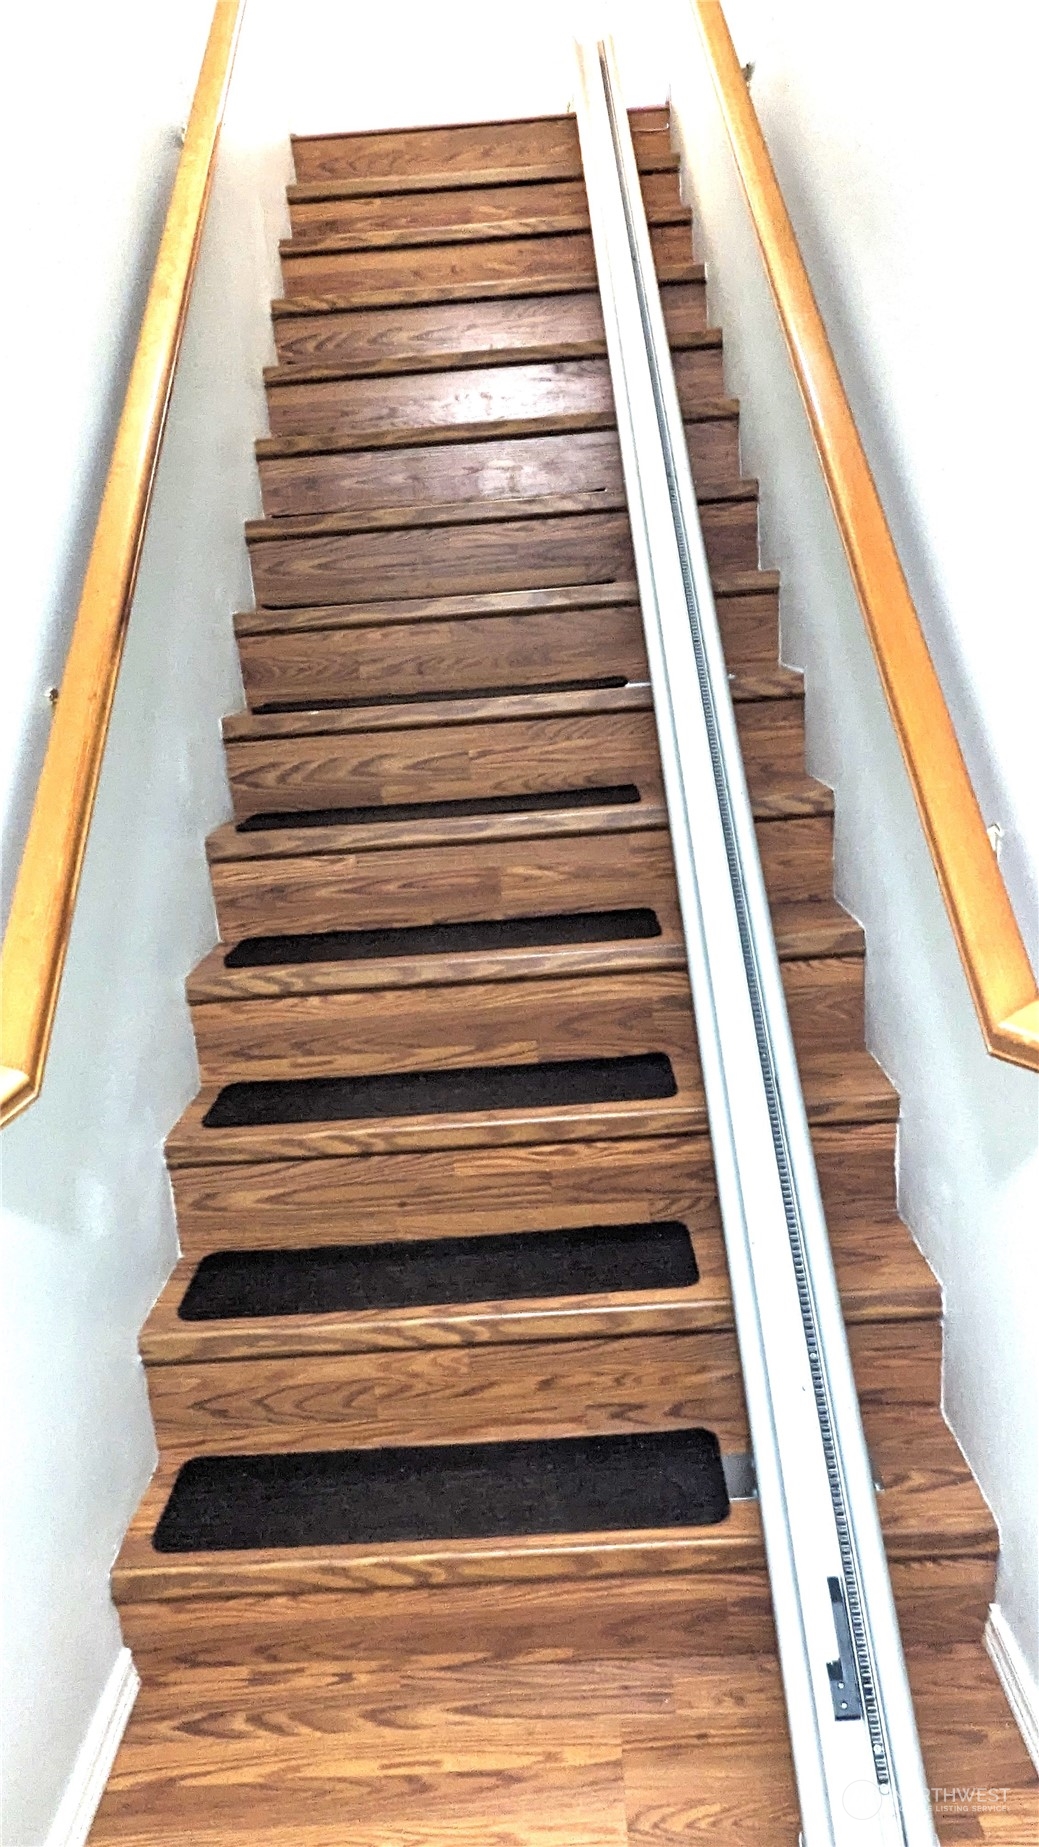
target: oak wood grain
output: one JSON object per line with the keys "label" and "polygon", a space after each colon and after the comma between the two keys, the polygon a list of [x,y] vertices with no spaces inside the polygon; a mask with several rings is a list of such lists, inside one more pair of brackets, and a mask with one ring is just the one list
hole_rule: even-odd
{"label": "oak wood grain", "polygon": [[[463,183],[499,173],[561,164],[565,176],[582,174],[576,119],[572,114],[513,121],[291,137],[297,184],[313,186],[329,180],[365,183],[380,181],[401,188],[417,179],[426,186],[434,175],[438,184]],[[670,153],[665,124],[659,113],[628,112],[640,162]]]}
{"label": "oak wood grain", "polygon": [[[497,500],[589,493],[618,495],[622,490],[619,444],[614,430],[577,429],[565,432],[468,442],[389,446],[293,456],[264,455],[258,462],[264,510],[268,517],[319,514],[340,509],[384,508],[463,501],[470,497]],[[738,429],[734,412],[687,421],[687,440],[696,483],[700,489],[739,479]]]}
{"label": "oak wood grain", "polygon": [[[589,228],[588,196],[582,178],[483,184],[477,187],[459,186],[321,199],[290,197],[291,238],[281,246],[291,251],[315,248],[345,250],[462,241],[499,236],[519,236]],[[641,175],[641,190],[648,221],[653,224],[689,223],[690,212],[682,203],[676,169],[671,167]]]}
{"label": "oak wood grain", "polygon": [[[172,1174],[183,1252],[193,1262],[214,1248],[273,1248],[464,1235],[675,1219],[688,1225],[698,1252],[703,1238],[718,1240],[720,1225],[709,1142],[699,1136],[687,1144],[673,1138],[492,1147],[300,1162],[260,1160],[251,1165],[199,1164],[177,1168]],[[843,1228],[884,1223],[894,1217],[894,1128],[885,1123],[814,1130],[813,1144],[826,1211],[838,1241],[846,1235]]]}
{"label": "oak wood grain", "polygon": [[[706,1106],[691,1063],[685,1063],[676,1050],[674,1062],[679,1089],[674,1098],[660,1101],[579,1106],[560,1105],[534,1114],[520,1109],[344,1122],[206,1129],[201,1125],[218,1092],[204,1088],[183,1114],[165,1143],[169,1167],[242,1162],[323,1159],[338,1155],[361,1156],[426,1149],[477,1148],[491,1145],[600,1140],[638,1136],[699,1135],[706,1129]],[[808,1052],[799,1061],[809,1124],[872,1123],[896,1120],[899,1097],[870,1055],[854,1050],[838,1053]]]}
{"label": "oak wood grain", "polygon": [[[613,420],[615,412],[607,360],[599,357],[518,363],[341,378],[315,382],[296,382],[292,377],[267,391],[271,436],[312,437],[433,428],[446,424],[468,426],[554,417],[599,416]],[[682,410],[688,413],[699,404],[726,398],[719,340],[675,352],[674,365]]]}
{"label": "oak wood grain", "polygon": [[[264,372],[268,385],[287,379],[291,368],[332,368],[349,375],[471,365],[489,362],[587,357],[605,354],[605,333],[598,293],[592,289],[546,296],[527,296],[422,306],[397,306],[369,309],[344,306],[340,311],[276,316],[272,322],[279,365]],[[663,285],[661,299],[669,339],[675,348],[702,335],[706,328],[705,290],[702,280]]]}
{"label": "oak wood grain", "polygon": [[[467,301],[539,290],[591,289],[597,283],[591,233],[577,232],[415,248],[376,250],[342,254],[281,256],[284,294],[312,314],[316,297],[358,307],[428,302],[439,300]],[[650,237],[661,280],[688,282],[698,280],[701,272],[693,260],[688,225],[651,226]]]}

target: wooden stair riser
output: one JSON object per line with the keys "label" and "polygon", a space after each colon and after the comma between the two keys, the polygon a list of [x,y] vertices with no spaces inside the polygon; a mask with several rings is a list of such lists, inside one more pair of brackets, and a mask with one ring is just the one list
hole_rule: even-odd
{"label": "wooden stair riser", "polygon": [[[260,457],[258,466],[265,514],[270,517],[321,515],[341,509],[416,507],[428,504],[601,492],[616,499],[623,491],[619,445],[613,429],[581,429],[549,434],[407,446],[350,449],[319,454]],[[718,411],[686,422],[687,443],[696,485],[701,491],[739,479],[738,417],[719,406]]]}
{"label": "wooden stair riser", "polygon": [[203,1083],[222,1084],[250,1079],[372,1075],[380,1072],[523,1064],[580,1057],[607,1058],[661,1052],[671,1057],[680,1092],[699,1081],[687,979],[683,971],[596,979],[471,985],[464,989],[434,988],[300,996],[280,1001],[236,1001],[195,1007],[193,1015]]}
{"label": "wooden stair riser", "polygon": [[163,1366],[150,1369],[148,1386],[162,1455],[235,1454],[592,1435],[705,1426],[715,1431],[725,1451],[744,1451],[748,1444],[735,1336],[729,1332],[517,1345],[506,1348],[444,1348],[418,1353],[344,1354]]}
{"label": "wooden stair riser", "polygon": [[[512,1661],[549,1658],[573,1662],[693,1656],[714,1647],[734,1656],[775,1650],[768,1580],[763,1569],[731,1573],[541,1583],[533,1596],[525,1583],[371,1592],[350,1597],[333,1594],[206,1597],[149,1601],[125,1584],[117,1591],[123,1635],[146,1677],[242,1670],[262,1676],[298,1660],[340,1671],[343,1659],[380,1659],[393,1663],[456,1654],[466,1659]],[[894,1561],[891,1576],[905,1645],[945,1647],[982,1634],[993,1592],[994,1564],[983,1558],[959,1557],[943,1561]]]}
{"label": "wooden stair riser", "polygon": [[[549,357],[582,357],[605,353],[605,333],[599,296],[592,290],[546,297],[528,296],[471,302],[373,309],[345,307],[339,312],[274,316],[273,327],[279,367],[338,368],[348,374],[447,368],[451,366]],[[706,290],[702,280],[664,285],[660,293],[668,334],[675,348],[706,329]]]}
{"label": "wooden stair riser", "polygon": [[[391,192],[350,198],[290,198],[291,244],[281,246],[296,252],[316,246],[346,250],[529,235],[589,228],[588,198],[583,178]],[[678,173],[674,168],[642,174],[640,190],[650,223],[689,222],[689,211],[682,205]]]}
{"label": "wooden stair riser", "polygon": [[[595,288],[597,277],[592,239],[587,231],[556,235],[329,255],[282,256],[283,295],[310,307],[313,297],[335,297],[360,307],[514,295],[529,290],[580,290]],[[650,236],[658,274],[662,281],[689,281],[695,277],[689,226],[681,224],[650,228]]]}
{"label": "wooden stair riser", "polygon": [[677,900],[668,836],[661,830],[614,834],[606,844],[595,835],[524,841],[485,841],[463,846],[269,860],[221,861],[210,867],[222,940],[231,944],[249,935],[399,927],[616,909],[637,902],[655,911],[663,927],[677,926]]}
{"label": "wooden stair riser", "polygon": [[[703,1236],[717,1242],[720,1228],[711,1148],[706,1136],[687,1141],[675,1139],[574,1143],[369,1156],[365,1158],[178,1167],[171,1173],[183,1255],[193,1261],[217,1249],[299,1248],[389,1240],[483,1235],[677,1219],[689,1227],[698,1260]],[[831,1226],[868,1224],[871,1218],[888,1219],[894,1214],[894,1126],[886,1123],[815,1131],[813,1140],[823,1197]]]}
{"label": "wooden stair riser", "polygon": [[[376,1353],[254,1358],[150,1367],[148,1388],[162,1455],[245,1454],[600,1435],[701,1426],[713,1430],[726,1453],[746,1451],[749,1443],[737,1345],[732,1332],[695,1332],[614,1339]],[[937,1322],[855,1326],[849,1336],[864,1411],[878,1427],[893,1405],[902,1412],[935,1404],[939,1388],[941,1333]]]}
{"label": "wooden stair riser", "polygon": [[640,682],[648,680],[641,616],[636,606],[414,624],[240,637],[239,652],[250,707],[279,702],[340,699],[362,703],[397,697],[433,697],[437,694],[609,680]]}
{"label": "wooden stair riser", "polygon": [[[576,119],[572,114],[527,120],[347,134],[292,137],[292,149],[297,185],[314,186],[322,182],[382,183],[402,190],[413,184],[446,186],[497,182],[498,177],[551,166],[563,176],[583,177]],[[632,111],[630,115],[637,159],[644,169],[670,157],[666,111]]]}
{"label": "wooden stair riser", "polygon": [[[390,969],[384,988],[202,1003],[191,1008],[204,1084],[299,1077],[362,1077],[383,1071],[423,1071],[542,1062],[576,1055],[602,1059],[662,1052],[671,1058],[680,1092],[700,1079],[687,975],[681,968],[672,972],[640,972],[558,979],[394,988]],[[781,969],[798,1053],[824,1049],[829,1053],[862,1044],[862,959],[842,957],[814,962],[784,962]]]}
{"label": "wooden stair riser", "polygon": [[[387,1071],[431,1070],[563,1060],[574,1055],[603,1058],[662,1052],[671,1058],[680,1090],[698,1081],[698,1063],[687,975],[681,970],[568,978],[335,992],[297,993],[281,998],[243,999],[194,1005],[192,1013],[203,1083],[217,1084],[256,1079],[369,1075]],[[783,971],[795,1042],[799,1051],[853,1049],[862,1039],[862,961],[840,957],[816,963],[785,963]]]}
{"label": "wooden stair riser", "polygon": [[[251,544],[250,560],[257,603],[270,608],[360,601],[377,586],[380,597],[441,595],[553,586],[558,583],[629,581],[635,568],[626,514],[604,513],[494,522],[269,539]],[[757,566],[757,503],[749,499],[708,504],[703,510],[704,537],[714,569],[752,570]]]}
{"label": "wooden stair riser", "polygon": [[[615,418],[615,411],[608,363],[605,357],[363,377],[310,383],[284,382],[266,391],[272,437],[352,437],[487,425],[505,422],[511,425],[564,418]],[[699,406],[726,398],[720,343],[676,351],[673,362],[682,410],[691,415]],[[437,492],[435,499],[451,498],[446,492]]]}
{"label": "wooden stair riser", "polygon": [[[330,610],[324,627],[276,629],[274,619],[267,633],[241,632],[238,645],[249,706],[341,700],[361,705],[396,698],[412,698],[610,680],[638,683],[649,679],[639,607],[621,604],[602,608],[578,609],[364,625],[355,619],[338,626]],[[753,682],[756,673],[772,672],[777,651],[777,600],[773,593],[723,599],[719,608],[729,668]]]}
{"label": "wooden stair riser", "polygon": [[240,822],[254,815],[504,798],[635,785],[644,802],[661,798],[654,717],[644,714],[436,728],[420,731],[271,739],[227,744],[227,762],[235,813]]}
{"label": "wooden stair riser", "polygon": [[[296,723],[265,721],[266,735],[228,740],[227,763],[236,817],[241,821],[253,815],[495,798],[635,785],[643,802],[659,801],[663,797],[653,712],[635,710],[471,724],[422,724],[424,714],[414,709],[388,714],[385,728],[361,729],[372,720],[366,715],[327,715],[304,727],[304,714]],[[749,785],[754,794],[803,778],[803,712],[800,700],[746,702],[736,709]]]}
{"label": "wooden stair riser", "polygon": [[[677,902],[669,839],[663,828],[601,836],[591,834],[518,840],[474,839],[469,845],[359,852],[306,852],[310,842],[293,834],[294,854],[279,858],[258,849],[277,835],[235,836],[236,845],[257,850],[257,856],[213,861],[211,875],[222,941],[230,945],[252,935],[380,928],[618,909],[637,901],[655,911],[665,932],[677,923]],[[831,882],[831,827],[827,818],[766,823],[757,829],[766,881],[774,905],[789,902],[791,890],[821,893]]]}

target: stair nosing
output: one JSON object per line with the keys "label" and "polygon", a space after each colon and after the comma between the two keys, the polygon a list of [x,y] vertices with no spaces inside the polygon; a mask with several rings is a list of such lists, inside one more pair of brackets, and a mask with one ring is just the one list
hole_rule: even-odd
{"label": "stair nosing", "polygon": [[[263,368],[264,387],[276,390],[284,386],[378,377],[408,376],[486,369],[498,366],[553,363],[553,356],[560,361],[603,358],[608,353],[604,334],[600,339],[581,342],[582,351],[571,350],[575,343],[560,343],[554,350],[548,342],[537,347],[537,357],[517,356],[515,350],[477,348],[472,358],[463,360],[456,355],[416,354],[412,364],[396,358],[381,364],[377,372],[370,365],[358,368],[343,364],[324,367],[283,362]],[[669,343],[672,351],[719,350],[723,348],[722,330],[713,326],[672,335]]]}
{"label": "stair nosing", "polygon": [[[544,184],[584,179],[579,159],[568,164],[561,158],[555,161],[518,163],[510,167],[461,170],[432,169],[424,172],[294,182],[287,187],[288,205],[344,201],[349,199],[450,191]],[[669,147],[655,152],[635,150],[639,173],[675,172],[680,170],[680,156]],[[668,132],[661,130],[643,130],[643,134]]]}
{"label": "stair nosing", "polygon": [[[260,606],[234,613],[235,634],[265,636],[278,633],[320,632],[327,629],[380,627],[391,623],[438,622],[626,605],[639,606],[638,584],[634,579],[617,582],[517,591],[475,593],[290,607]],[[780,584],[778,571],[756,570],[712,573],[712,585],[716,601],[733,597],[778,595]]]}
{"label": "stair nosing", "polygon": [[[417,424],[380,430],[373,428],[338,432],[331,435],[272,435],[255,439],[254,452],[258,462],[337,454],[355,454],[386,449],[427,448],[476,443],[611,430],[617,426],[613,409],[601,411],[560,412],[515,419],[500,419],[468,424]],[[704,398],[682,411],[685,426],[699,423],[739,421],[740,405],[736,398]],[[394,373],[383,373],[382,378],[394,377]]]}
{"label": "stair nosing", "polygon": [[[310,256],[358,254],[370,250],[442,249],[465,245],[499,242],[527,236],[552,236],[591,230],[591,222],[587,207],[582,211],[520,215],[511,223],[504,221],[452,226],[448,224],[402,227],[399,232],[392,229],[345,232],[310,241],[298,239],[294,234],[279,240],[278,253],[281,260]],[[647,208],[647,223],[652,227],[691,223],[691,209],[679,203],[675,205],[657,205]],[[458,188],[429,188],[429,194],[441,193],[448,196]],[[411,192],[405,195],[384,194],[380,197],[417,196]]]}
{"label": "stair nosing", "polygon": [[[444,302],[513,299],[532,299],[571,293],[587,294],[595,289],[595,277],[590,275],[580,280],[570,277],[548,277],[537,283],[528,277],[520,281],[514,278],[484,282],[417,286],[393,291],[382,285],[366,292],[358,289],[348,294],[321,291],[277,298],[271,302],[271,315],[274,320],[381,307],[389,308],[439,304]],[[659,284],[674,282],[701,284],[705,282],[705,265],[684,259],[673,261],[657,261],[657,280]]]}
{"label": "stair nosing", "polygon": [[462,694],[429,700],[306,710],[292,713],[256,714],[248,710],[223,719],[224,742],[261,741],[270,738],[360,734],[459,727],[652,710],[652,691],[648,682],[630,682],[620,687],[541,693],[508,692],[468,697]]}

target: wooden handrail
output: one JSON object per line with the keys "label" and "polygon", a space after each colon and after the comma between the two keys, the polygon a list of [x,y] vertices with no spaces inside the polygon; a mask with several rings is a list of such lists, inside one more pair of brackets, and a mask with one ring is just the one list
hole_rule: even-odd
{"label": "wooden handrail", "polygon": [[692,0],[710,71],[883,686],[946,907],[988,1050],[1002,1059],[1039,1070],[1039,991],[887,522],[747,86],[719,0]]}
{"label": "wooden handrail", "polygon": [[226,94],[245,0],[217,0],[147,299],[12,903],[0,963],[0,1126],[18,1114],[37,1098],[42,1082],[168,408],[202,236]]}

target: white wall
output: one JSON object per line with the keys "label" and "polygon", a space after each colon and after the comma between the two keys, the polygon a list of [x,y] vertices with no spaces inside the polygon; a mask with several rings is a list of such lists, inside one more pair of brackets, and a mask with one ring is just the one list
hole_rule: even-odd
{"label": "white wall", "polygon": [[[467,1],[361,9],[323,0],[251,0],[229,105],[217,179],[163,457],[43,1096],[4,1136],[3,1321],[6,1434],[3,1840],[7,1847],[65,1847],[68,1804],[120,1679],[118,1624],[108,1596],[108,1569],[153,1465],[154,1446],[136,1334],[173,1261],[177,1243],[161,1142],[198,1085],[182,982],[216,938],[203,838],[229,811],[217,721],[241,702],[229,617],[250,596],[240,522],[259,510],[251,441],[266,428],[259,371],[271,354],[267,302],[277,291],[276,238],[286,231],[287,132],[503,117],[566,109],[572,89],[569,39],[577,9],[539,0],[513,12]],[[175,127],[187,116],[212,0],[142,7],[134,0],[21,11],[7,29],[11,91],[5,112],[8,248],[17,252],[19,288],[8,290],[5,391],[12,470],[5,491],[8,632],[4,640],[5,755],[0,760],[0,812],[9,877],[17,864],[50,720],[47,687],[58,684],[113,432],[176,159]],[[659,102],[666,91],[635,39],[628,66],[631,101]]]}
{"label": "white wall", "polygon": [[[164,450],[43,1095],[3,1136],[2,1327],[4,1420],[3,1840],[7,1847],[58,1846],[68,1809],[50,1829],[92,1718],[119,1689],[119,1627],[107,1593],[109,1567],[154,1463],[154,1445],[136,1333],[175,1256],[176,1238],[161,1141],[198,1086],[196,1061],[182,989],[185,975],[216,938],[203,837],[229,813],[218,719],[242,702],[229,613],[250,596],[240,522],[259,508],[250,444],[265,427],[259,369],[269,356],[268,297],[276,291],[274,252],[288,162],[283,144],[262,169],[278,220],[268,224],[252,183],[256,158],[230,131],[223,150]],[[83,9],[23,10],[13,20],[17,75],[5,116],[9,248],[18,252],[18,286],[6,291],[7,565],[2,794],[9,875],[16,865],[51,713],[45,689],[58,682],[112,434],[176,159],[175,126],[185,118],[209,24],[210,0],[142,10],[136,0],[109,0]]]}
{"label": "white wall", "polygon": [[[1003,865],[1018,914],[1034,947],[1039,846],[1033,772],[1036,655],[1029,591],[1033,417],[1022,413],[1033,346],[1027,143],[1032,115],[1023,16],[1016,14],[1013,63],[1001,32],[978,33],[966,11],[898,0],[835,9],[827,0],[728,0],[740,62],[754,61],[753,95],[986,818],[1005,828]],[[783,658],[806,670],[809,769],[837,790],[837,893],[867,929],[868,1042],[902,1094],[900,1207],[944,1286],[946,1310],[945,1410],[999,1522],[1002,1546],[996,1601],[1033,1677],[1039,1675],[1039,1560],[1036,1546],[1039,1383],[1036,1332],[1037,1078],[985,1055],[904,773],[686,0],[662,0],[672,44],[673,92],[714,319],[724,325],[728,388],[743,399],[743,470],[762,479],[762,563],[782,569]]]}

